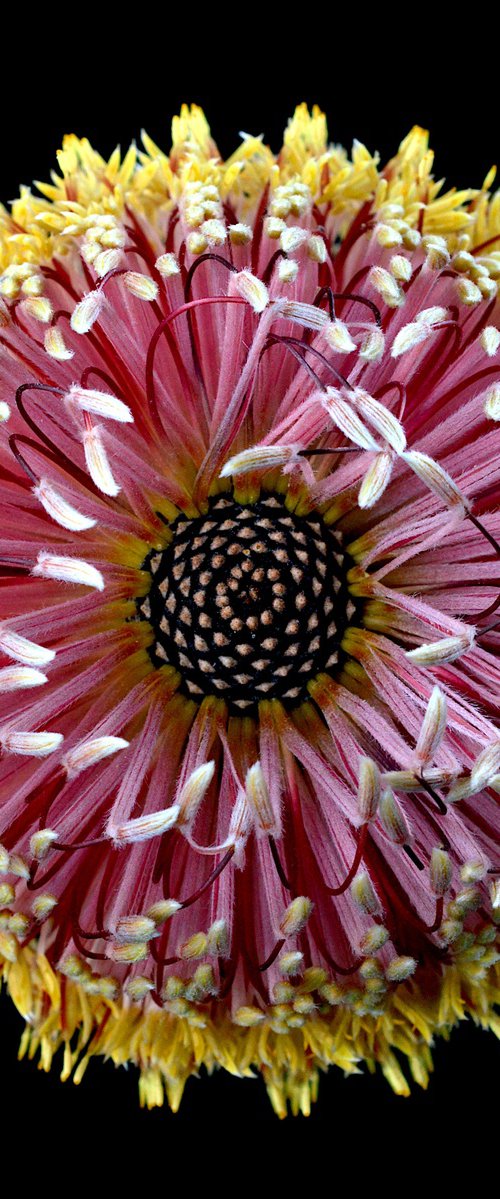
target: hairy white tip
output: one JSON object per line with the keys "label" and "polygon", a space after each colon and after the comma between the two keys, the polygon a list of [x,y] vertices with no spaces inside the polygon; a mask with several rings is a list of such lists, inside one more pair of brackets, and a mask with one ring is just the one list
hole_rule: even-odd
{"label": "hairy white tip", "polygon": [[174,254],[170,253],[166,253],[160,256],[159,256],[154,265],[163,278],[169,278],[179,274],[180,272],[180,268]]}
{"label": "hairy white tip", "polygon": [[328,388],[322,403],[334,424],[352,441],[361,448],[369,451],[378,452],[381,448],[348,402],[342,398],[337,390],[333,388]]}
{"label": "hairy white tip", "polygon": [[279,927],[281,932],[285,938],[297,935],[305,926],[312,912],[314,906],[311,900],[305,896],[299,896],[292,901],[283,914]]}
{"label": "hairy white tip", "polygon": [[74,777],[98,762],[129,746],[129,742],[123,738],[114,736],[102,736],[85,741],[71,749],[66,755],[63,762],[69,777]]}
{"label": "hairy white tip", "polygon": [[484,411],[486,416],[490,419],[496,422],[500,421],[500,383],[494,383],[489,387],[484,396]]}
{"label": "hairy white tip", "polygon": [[360,508],[365,509],[371,508],[378,500],[386,489],[391,477],[393,466],[393,455],[389,452],[383,452],[376,455],[364,477],[358,495],[358,503]]}
{"label": "hairy white tip", "polygon": [[19,689],[35,687],[43,684],[47,682],[47,677],[42,673],[39,670],[24,666],[13,666],[0,669],[0,693]]}
{"label": "hairy white tip", "polygon": [[90,330],[99,316],[106,302],[106,298],[102,290],[94,290],[83,297],[74,309],[70,321],[71,327],[77,334],[85,334]]}
{"label": "hairy white tip", "polygon": [[123,282],[126,287],[133,295],[142,300],[151,302],[157,298],[158,294],[158,285],[150,276],[137,272],[127,272],[123,277]]}
{"label": "hairy white tip", "polygon": [[41,646],[5,627],[0,625],[0,649],[9,657],[26,665],[35,667],[47,665],[55,658],[55,651]]}
{"label": "hairy white tip", "polygon": [[229,287],[229,295],[239,295],[248,302],[256,313],[262,313],[269,303],[269,294],[267,289],[262,281],[246,269],[231,276]]}
{"label": "hairy white tip", "polygon": [[192,771],[182,788],[178,797],[177,804],[179,808],[178,827],[191,824],[214,776],[215,762],[211,760]]}
{"label": "hairy white tip", "polygon": [[33,857],[37,860],[41,860],[46,857],[51,847],[58,839],[58,834],[53,830],[48,828],[44,828],[32,835],[30,839],[30,851]]}
{"label": "hairy white tip", "polygon": [[111,497],[118,495],[120,488],[113,476],[105,449],[103,444],[101,432],[98,425],[84,432],[83,441],[86,464],[90,475],[97,488],[104,494]]}
{"label": "hairy white tip", "polygon": [[354,388],[352,395],[352,402],[357,408],[363,417],[388,444],[396,453],[401,454],[406,449],[406,437],[403,427],[400,422],[386,406],[362,388]]}
{"label": "hairy white tip", "polygon": [[481,347],[488,357],[492,357],[496,354],[500,346],[500,331],[494,326],[486,326],[482,331],[480,335],[479,340]]}
{"label": "hairy white tip", "polygon": [[447,703],[446,698],[437,685],[433,690],[429,699],[416,746],[415,757],[421,767],[432,761],[445,733],[447,716]]}
{"label": "hairy white tip", "polygon": [[82,531],[95,527],[96,521],[83,515],[63,498],[47,480],[42,478],[37,486],[32,490],[48,514],[61,526],[71,531]]}
{"label": "hairy white tip", "polygon": [[363,757],[360,762],[359,771],[358,793],[357,798],[359,811],[362,822],[366,823],[374,819],[377,813],[380,797],[380,773],[375,762],[370,757]]}
{"label": "hairy white tip", "polygon": [[142,842],[161,835],[176,825],[180,810],[178,805],[173,805],[169,808],[159,811],[131,820],[120,826],[108,828],[108,836],[118,845],[132,844]]}
{"label": "hairy white tip", "polygon": [[430,666],[452,661],[471,649],[474,642],[474,630],[472,629],[457,636],[451,636],[432,643],[424,644],[406,652],[406,656],[412,661],[422,666]]}
{"label": "hairy white tip", "polygon": [[115,396],[93,389],[85,389],[73,384],[66,397],[67,402],[75,404],[80,410],[95,414],[106,419],[114,420],[121,423],[133,423],[133,416],[128,406]]}
{"label": "hairy white tip", "polygon": [[269,793],[260,762],[256,761],[248,770],[245,779],[245,789],[248,806],[258,830],[267,835],[276,835],[277,831],[276,821],[271,804]]}
{"label": "hairy white tip", "polygon": [[462,508],[465,512],[469,511],[470,506],[469,502],[445,470],[434,460],[427,455],[417,451],[408,451],[401,455],[419,477],[438,497],[448,508],[453,509]]}
{"label": "hairy white tip", "polygon": [[394,308],[400,306],[404,301],[404,295],[395,278],[385,268],[376,266],[371,269],[368,276],[368,280],[384,301],[388,307]]}
{"label": "hairy white tip", "polygon": [[67,347],[60,329],[55,324],[46,331],[44,338],[44,347],[47,354],[51,357],[58,361],[63,361],[70,360],[74,355],[74,351]]}
{"label": "hairy white tip", "polygon": [[340,353],[352,353],[357,349],[356,344],[353,340],[345,323],[337,319],[326,325],[326,337],[329,344],[334,350]]}
{"label": "hairy white tip", "polygon": [[59,748],[63,741],[63,734],[43,731],[39,732],[22,732],[4,728],[0,733],[0,742],[6,752],[22,755],[40,757],[46,757]]}
{"label": "hairy white tip", "polygon": [[103,576],[97,568],[83,560],[62,556],[52,555],[43,551],[38,554],[37,562],[32,572],[35,576],[54,579],[60,581],[94,588],[102,591],[105,585]]}
{"label": "hairy white tip", "polygon": [[415,321],[406,325],[399,331],[394,339],[391,349],[391,357],[396,358],[412,350],[418,345],[425,341],[431,336],[432,330],[432,326],[422,322]]}
{"label": "hairy white tip", "polygon": [[280,314],[283,318],[316,331],[320,331],[330,324],[329,316],[323,309],[310,304],[298,301],[290,300],[285,303]]}

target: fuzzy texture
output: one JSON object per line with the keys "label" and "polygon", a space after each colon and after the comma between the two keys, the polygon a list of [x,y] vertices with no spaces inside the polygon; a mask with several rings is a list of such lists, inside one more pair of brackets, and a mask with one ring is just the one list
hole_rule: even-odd
{"label": "fuzzy texture", "polygon": [[[0,613],[0,957],[11,996],[28,1021],[23,1046],[47,1069],[57,1048],[64,1047],[63,1076],[79,1080],[92,1053],[140,1065],[142,1102],[179,1104],[185,1080],[204,1063],[243,1075],[262,1070],[276,1112],[308,1111],[321,1068],[378,1064],[401,1095],[409,1090],[397,1053],[408,1056],[413,1079],[426,1086],[431,1039],[467,1014],[497,1032],[500,762],[498,645],[500,501],[498,200],[484,191],[438,194],[425,133],[415,128],[385,170],[357,143],[352,158],[327,146],[323,114],[299,107],[277,161],[260,139],[248,138],[228,163],[221,163],[200,109],[182,109],[168,159],[146,138],[144,155],[104,163],[85,142],[66,139],[57,176],[38,199],[26,192],[1,219],[0,403],[2,519]],[[193,538],[209,526],[224,619],[233,552],[257,568],[259,519],[269,510],[264,552],[313,528],[319,557],[304,568],[313,591],[301,600],[301,561],[284,549],[270,569],[270,622],[280,623],[280,595],[308,616],[287,625],[290,666],[276,694],[263,658],[245,675],[227,649],[219,690],[215,646],[202,635],[210,579]],[[155,623],[164,561],[181,536],[191,558],[161,641]],[[195,579],[198,610],[196,671],[182,602]],[[247,520],[235,549],[218,532],[225,505]],[[340,617],[325,651],[316,626]],[[326,599],[318,573],[338,553]],[[264,620],[255,590],[251,620]]]}

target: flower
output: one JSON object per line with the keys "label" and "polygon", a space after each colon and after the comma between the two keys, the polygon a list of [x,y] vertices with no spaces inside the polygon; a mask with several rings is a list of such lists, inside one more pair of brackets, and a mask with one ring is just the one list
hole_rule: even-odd
{"label": "flower", "polygon": [[179,1104],[186,1079],[204,1064],[244,1076],[261,1070],[276,1112],[309,1110],[319,1071],[334,1063],[348,1073],[378,1063],[395,1091],[408,1094],[407,1074],[426,1086],[432,1040],[466,1015],[498,1032],[500,869],[497,796],[500,791],[498,558],[500,530],[499,205],[487,190],[439,193],[425,132],[415,127],[385,169],[357,142],[351,156],[327,144],[324,116],[301,105],[289,125],[277,160],[260,138],[247,136],[232,158],[222,163],[201,110],[182,108],[168,158],[145,135],[143,152],[103,161],[84,140],[66,137],[52,183],[24,193],[0,219],[0,375],[2,542],[0,705],[0,954],[8,990],[27,1023],[21,1049],[40,1054],[44,1069],[62,1049],[62,1076],[79,1081],[92,1055],[139,1065],[141,1102]]}

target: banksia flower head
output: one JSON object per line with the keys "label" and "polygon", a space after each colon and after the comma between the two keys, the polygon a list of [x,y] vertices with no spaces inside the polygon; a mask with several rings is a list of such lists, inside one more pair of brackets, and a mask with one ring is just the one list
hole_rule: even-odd
{"label": "banksia flower head", "polygon": [[466,1014],[495,1029],[498,976],[500,735],[498,724],[500,430],[499,205],[487,190],[438,193],[425,132],[415,127],[385,169],[357,142],[351,155],[328,146],[323,115],[298,107],[277,159],[259,138],[247,137],[229,161],[221,161],[201,110],[183,108],[168,157],[144,135],[144,151],[103,161],[86,142],[68,136],[59,157],[60,174],[0,213],[0,385],[2,518],[0,616],[0,958],[10,995],[28,1022],[21,1047],[79,1081],[92,1054],[139,1065],[141,1102],[179,1104],[186,1079],[203,1064],[243,1075],[261,1069],[277,1114],[308,1109],[320,1072],[332,1063],[349,1072],[378,1063],[396,1092],[408,1094],[408,1076],[426,1086],[432,1038]]}

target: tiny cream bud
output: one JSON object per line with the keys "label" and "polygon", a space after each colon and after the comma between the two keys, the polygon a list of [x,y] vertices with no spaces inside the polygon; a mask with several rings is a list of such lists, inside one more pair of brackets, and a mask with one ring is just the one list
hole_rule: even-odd
{"label": "tiny cream bud", "polygon": [[215,769],[215,762],[212,760],[196,768],[189,776],[181,790],[177,800],[179,811],[177,826],[181,827],[189,825],[194,821],[195,817],[213,778]]}
{"label": "tiny cream bud", "polygon": [[465,306],[470,307],[474,306],[482,301],[482,293],[479,287],[473,281],[466,277],[461,277],[456,282],[456,290],[459,299]]}
{"label": "tiny cream bud", "polygon": [[309,237],[307,245],[307,254],[315,263],[323,263],[326,261],[327,253],[326,246],[323,238],[318,235],[314,234]]}
{"label": "tiny cream bud", "polygon": [[148,943],[144,941],[135,941],[127,943],[116,943],[112,945],[109,954],[113,961],[124,964],[133,964],[137,962],[145,960],[149,955]]}
{"label": "tiny cream bud", "polygon": [[139,1002],[145,998],[148,993],[154,989],[154,982],[146,977],[138,974],[135,978],[128,979],[124,986],[125,991],[132,1001]]}
{"label": "tiny cream bud", "polygon": [[39,895],[35,898],[31,906],[31,909],[34,916],[40,922],[47,918],[56,906],[58,901],[56,897],[49,893]]}
{"label": "tiny cream bud", "polygon": [[357,347],[350,334],[346,324],[337,319],[327,325],[325,331],[327,340],[332,349],[340,353],[351,353],[355,351]]}
{"label": "tiny cream bud", "polygon": [[248,270],[244,270],[236,274],[232,274],[229,285],[229,295],[238,295],[245,299],[251,306],[255,312],[260,314],[267,306],[269,302],[269,294],[267,289],[263,282]]}
{"label": "tiny cream bud", "polygon": [[398,254],[392,257],[390,261],[390,270],[394,277],[399,282],[407,282],[411,279],[412,271],[412,267],[411,260],[402,255]]}
{"label": "tiny cream bud", "polygon": [[429,699],[419,735],[415,751],[415,759],[420,767],[432,762],[446,730],[447,712],[447,702],[445,696],[436,685],[433,690]]}
{"label": "tiny cream bud", "polygon": [[120,488],[113,476],[105,448],[103,444],[101,431],[99,426],[94,426],[83,433],[83,441],[86,464],[90,475],[97,488],[104,494],[111,497],[118,495]]}
{"label": "tiny cream bud", "polygon": [[58,839],[58,834],[53,829],[48,828],[38,830],[30,839],[30,851],[33,857],[37,860],[43,860],[49,852],[51,847]]}
{"label": "tiny cream bud", "polygon": [[358,504],[361,509],[369,509],[378,501],[388,486],[392,474],[394,459],[393,454],[389,452],[383,452],[376,455],[364,476],[358,494]]}
{"label": "tiny cream bud", "polygon": [[434,848],[432,851],[430,865],[430,884],[433,892],[437,897],[442,896],[450,889],[452,878],[452,866],[451,861],[447,852],[439,848]]}
{"label": "tiny cream bud", "polygon": [[292,253],[299,249],[309,239],[309,235],[308,231],[297,226],[289,226],[284,229],[280,236],[280,245],[282,250],[288,254]]}
{"label": "tiny cream bud", "polygon": [[170,278],[180,273],[180,268],[174,254],[170,253],[165,253],[157,258],[155,265],[159,273],[165,278]]}
{"label": "tiny cream bud", "polygon": [[206,949],[207,953],[213,956],[228,957],[230,948],[229,933],[227,923],[224,919],[218,919],[209,928],[206,939],[207,944]]}
{"label": "tiny cream bud", "polygon": [[384,268],[376,266],[372,268],[369,273],[368,278],[369,282],[382,298],[388,307],[393,308],[400,306],[404,301],[404,295],[394,277]]}
{"label": "tiny cream bud", "polygon": [[98,289],[87,294],[83,298],[75,307],[71,316],[71,327],[77,334],[85,334],[90,330],[99,317],[106,302],[106,298],[103,291]]}
{"label": "tiny cream bud", "polygon": [[115,937],[119,943],[146,942],[157,935],[156,924],[152,919],[142,915],[130,915],[119,919],[116,926]]}
{"label": "tiny cream bud", "polygon": [[497,740],[485,748],[478,757],[473,766],[470,776],[471,789],[473,793],[481,790],[489,785],[491,780],[500,772],[500,740]]}
{"label": "tiny cream bud", "polygon": [[488,357],[492,357],[496,354],[500,346],[500,331],[494,326],[486,326],[482,331],[480,335],[479,340],[481,347]]}
{"label": "tiny cream bud", "polygon": [[391,349],[391,357],[396,358],[412,350],[431,336],[432,330],[431,326],[422,322],[415,321],[406,325],[399,331],[394,339]]}
{"label": "tiny cream bud", "polygon": [[379,808],[379,816],[380,822],[386,834],[391,841],[397,844],[403,844],[408,843],[411,839],[411,834],[401,807],[398,803],[391,789],[386,789],[382,795]]}
{"label": "tiny cream bud", "polygon": [[276,835],[277,831],[276,820],[271,805],[268,788],[262,770],[260,762],[256,762],[246,773],[245,786],[247,802],[258,832],[267,835]]}
{"label": "tiny cream bud", "polygon": [[313,905],[310,899],[304,896],[299,896],[286,908],[279,926],[281,932],[285,938],[298,935],[305,926],[313,910]]}
{"label": "tiny cream bud", "polygon": [[334,424],[352,441],[362,449],[378,452],[381,448],[374,439],[371,433],[362,422],[350,404],[344,400],[334,388],[328,388],[322,403]]}
{"label": "tiny cream bud", "polygon": [[293,951],[282,955],[279,959],[278,963],[281,973],[285,976],[293,976],[300,973],[303,961],[303,954],[299,951]]}
{"label": "tiny cream bud", "polygon": [[376,764],[370,757],[363,757],[360,762],[359,769],[359,779],[357,800],[359,813],[363,823],[367,823],[376,817],[380,796],[380,774]]}
{"label": "tiny cream bud", "polygon": [[137,272],[126,272],[123,278],[123,282],[128,291],[136,297],[144,301],[152,301],[156,299],[158,295],[158,285],[150,276]]}
{"label": "tiny cream bud", "polygon": [[266,1013],[258,1008],[251,1006],[242,1006],[236,1010],[233,1016],[233,1021],[238,1025],[245,1027],[253,1027],[264,1022],[266,1018]]}
{"label": "tiny cream bud", "polygon": [[460,878],[465,883],[474,883],[482,880],[486,874],[487,868],[486,864],[482,861],[478,859],[476,860],[472,860],[464,863],[460,870]]}
{"label": "tiny cream bud", "polygon": [[283,318],[298,323],[304,327],[319,331],[329,324],[329,318],[326,312],[322,309],[314,305],[292,300],[288,300],[284,305],[280,313]]}
{"label": "tiny cream bud", "polygon": [[421,310],[418,314],[415,319],[417,323],[421,323],[432,326],[446,320],[448,316],[448,309],[440,306],[434,306]]}
{"label": "tiny cream bud", "polygon": [[194,934],[178,947],[178,953],[181,959],[186,960],[196,959],[204,956],[207,952],[207,938],[205,934],[201,932],[194,933]]}
{"label": "tiny cream bud", "polygon": [[74,355],[74,351],[67,347],[61,331],[55,324],[45,331],[44,340],[44,347],[47,354],[58,361],[63,361],[70,360]]}
{"label": "tiny cream bud", "polygon": [[228,230],[231,243],[234,245],[246,245],[252,240],[253,232],[250,226],[240,222],[238,222],[230,225]]}
{"label": "tiny cream bud", "polygon": [[402,956],[393,959],[389,964],[384,975],[389,982],[401,982],[408,978],[415,972],[418,963],[414,958],[406,956]]}
{"label": "tiny cream bud", "polygon": [[484,411],[487,417],[492,420],[497,422],[500,421],[500,383],[494,383],[489,387],[484,396]]}
{"label": "tiny cream bud", "polygon": [[363,913],[372,915],[379,914],[381,910],[380,904],[368,875],[365,871],[359,871],[352,883],[350,888],[352,896],[356,905]]}
{"label": "tiny cream bud", "polygon": [[384,353],[385,343],[384,333],[378,326],[374,325],[365,336],[361,344],[359,352],[359,357],[367,362],[378,361]]}
{"label": "tiny cream bud", "polygon": [[406,449],[406,435],[400,422],[385,405],[361,388],[354,388],[352,395],[352,401],[360,412],[362,417],[383,437],[392,450],[400,454]]}
{"label": "tiny cream bud", "polygon": [[178,911],[182,908],[182,904],[174,899],[167,899],[154,904],[146,911],[146,916],[157,925],[161,924],[172,917]]}
{"label": "tiny cream bud", "polygon": [[374,925],[364,934],[360,941],[359,945],[360,951],[364,954],[371,955],[379,951],[387,942],[389,938],[388,930],[381,925]]}

